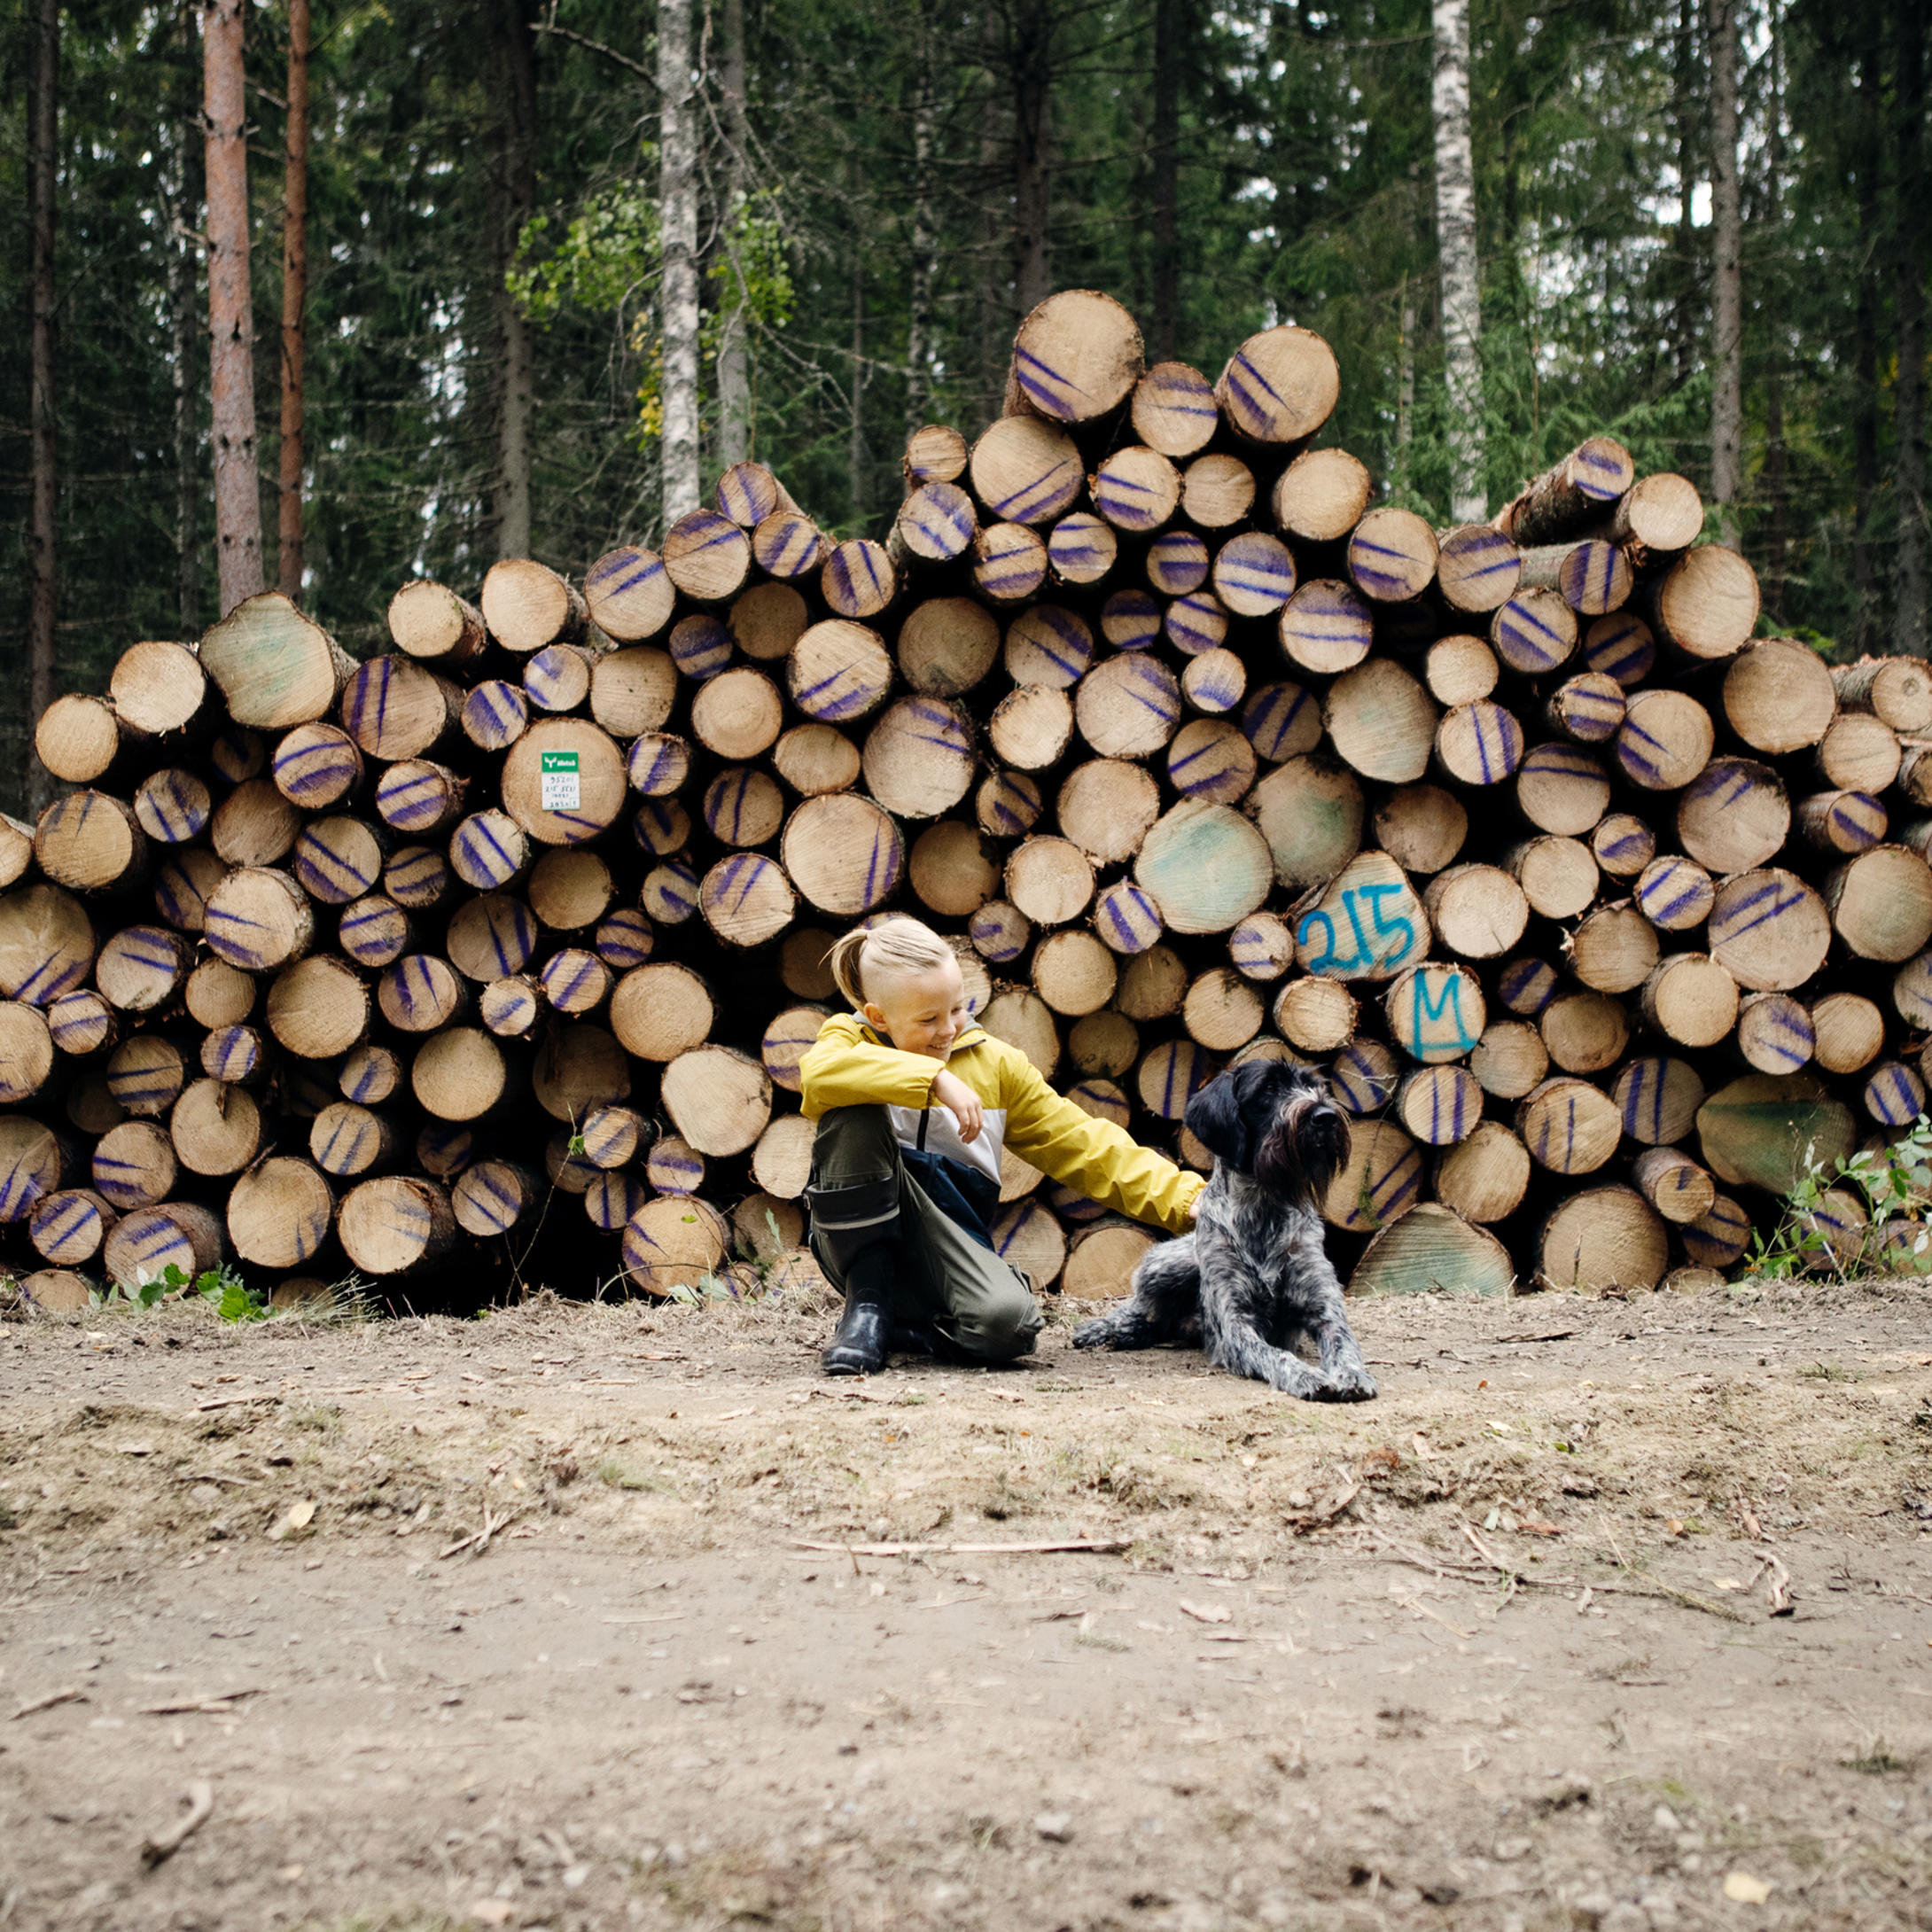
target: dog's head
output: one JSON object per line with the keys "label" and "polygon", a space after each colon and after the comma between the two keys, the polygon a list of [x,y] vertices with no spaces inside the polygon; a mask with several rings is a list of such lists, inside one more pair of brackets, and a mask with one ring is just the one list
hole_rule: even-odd
{"label": "dog's head", "polygon": [[1217,1158],[1282,1199],[1305,1203],[1317,1202],[1350,1157],[1351,1132],[1324,1077],[1314,1069],[1279,1061],[1252,1061],[1224,1071],[1196,1095],[1186,1110],[1186,1126]]}

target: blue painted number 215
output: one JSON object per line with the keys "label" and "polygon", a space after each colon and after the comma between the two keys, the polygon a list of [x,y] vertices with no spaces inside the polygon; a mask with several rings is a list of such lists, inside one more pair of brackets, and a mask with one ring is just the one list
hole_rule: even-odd
{"label": "blue painted number 215", "polygon": [[[1341,903],[1352,932],[1356,952],[1349,958],[1337,957],[1336,924],[1330,914],[1319,908],[1305,914],[1297,931],[1297,944],[1305,948],[1319,923],[1326,946],[1320,956],[1310,959],[1307,970],[1317,975],[1328,970],[1341,975],[1382,967],[1397,968],[1414,947],[1416,937],[1413,922],[1402,915],[1385,916],[1383,901],[1389,897],[1399,898],[1405,889],[1398,882],[1367,884],[1344,892]],[[1364,928],[1358,900],[1365,900],[1375,940],[1384,942],[1379,953]]]}

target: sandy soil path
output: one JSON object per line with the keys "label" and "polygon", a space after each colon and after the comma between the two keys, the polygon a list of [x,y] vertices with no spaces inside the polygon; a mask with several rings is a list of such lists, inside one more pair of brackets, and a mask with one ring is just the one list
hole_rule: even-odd
{"label": "sandy soil path", "polygon": [[[484,1320],[225,1330],[189,1311],[0,1327],[0,1926],[103,1928],[446,1926],[886,1928],[1884,1928],[1932,1925],[1932,1297],[1915,1286],[1608,1302],[1381,1303],[1358,1311],[1383,1399],[1359,1409],[1304,1407],[1172,1354],[1093,1359],[1056,1320],[1033,1363],[1000,1375],[914,1367],[855,1389],[814,1373],[827,1319],[809,1297],[698,1311],[536,1305]],[[204,1785],[213,1810],[177,1851],[151,1866],[141,1852]],[[1035,1555],[959,1547],[1056,1540],[1114,1546]]]}

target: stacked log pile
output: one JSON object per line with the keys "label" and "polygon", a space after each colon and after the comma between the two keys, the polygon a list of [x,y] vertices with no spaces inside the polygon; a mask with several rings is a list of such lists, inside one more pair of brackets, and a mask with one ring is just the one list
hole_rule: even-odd
{"label": "stacked log pile", "polygon": [[[812,1132],[798,1112],[799,1060],[835,999],[824,951],[849,924],[902,907],[953,935],[980,1019],[1084,1108],[1204,1166],[1180,1120],[1189,1095],[1227,1063],[1267,1055],[1320,1063],[1356,1121],[1355,1154],[1325,1209],[1356,1289],[1652,1287],[1674,1265],[1723,1270],[1794,1175],[1915,1118],[1932,1069],[1932,674],[1906,659],[1830,669],[1803,643],[1761,635],[1751,566],[1703,535],[1698,491],[1593,438],[1487,524],[1444,531],[1377,496],[1363,464],[1316,440],[1337,399],[1336,361],[1319,336],[1280,326],[1243,343],[1216,382],[1178,362],[1146,367],[1133,320],[1107,297],[1076,291],[1035,309],[1017,335],[1006,414],[975,440],[932,425],[908,443],[905,501],[885,541],[833,540],[756,463],[737,464],[656,549],[620,544],[573,581],[533,560],[498,563],[473,602],[436,582],[404,584],[388,610],[393,650],[357,666],[284,596],[250,599],[194,644],[134,643],[103,696],[63,697],[38,723],[38,754],[69,790],[34,826],[0,825],[0,1224],[46,1293],[236,1260],[263,1275],[471,1274],[567,1223],[604,1243],[580,1269],[658,1294],[799,1237]],[[997,1240],[1044,1287],[1114,1294],[1149,1237],[1009,1160]],[[1858,1202],[1831,1196],[1832,1239],[1857,1242]]]}

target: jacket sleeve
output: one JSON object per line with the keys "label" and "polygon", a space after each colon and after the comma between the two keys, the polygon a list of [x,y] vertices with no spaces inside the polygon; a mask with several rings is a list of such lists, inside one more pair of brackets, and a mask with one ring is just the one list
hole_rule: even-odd
{"label": "jacket sleeve", "polygon": [[837,1014],[824,1020],[815,1041],[800,1062],[802,1111],[814,1119],[834,1109],[849,1105],[887,1104],[923,1109],[930,1105],[932,1082],[943,1066],[937,1060],[876,1043],[868,1038],[855,1017]]}
{"label": "jacket sleeve", "polygon": [[1115,1124],[1089,1115],[1071,1101],[1055,1093],[1031,1063],[1021,1060],[1008,1071],[1006,1141],[1014,1152],[1054,1180],[1134,1219],[1153,1224],[1172,1235],[1186,1234],[1191,1225],[1188,1211],[1206,1185],[1204,1177],[1185,1172],[1162,1155],[1141,1146]]}

